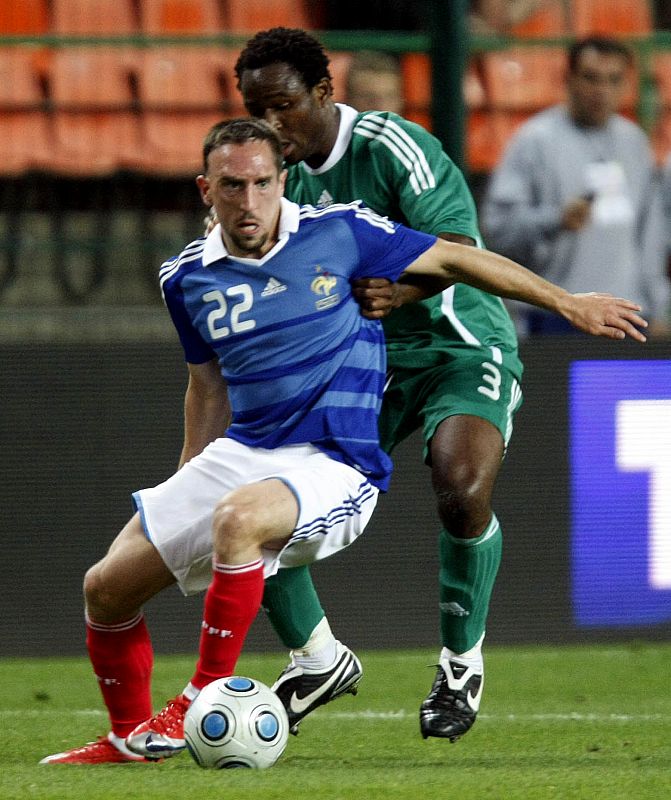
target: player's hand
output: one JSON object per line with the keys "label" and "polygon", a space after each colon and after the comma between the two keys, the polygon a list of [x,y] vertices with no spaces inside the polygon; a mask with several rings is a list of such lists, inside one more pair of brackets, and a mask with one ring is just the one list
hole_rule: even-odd
{"label": "player's hand", "polygon": [[615,339],[623,339],[627,336],[640,342],[646,342],[646,337],[638,328],[648,328],[648,322],[639,314],[641,307],[633,302],[607,294],[597,293],[577,293],[569,296],[568,308],[562,309],[562,313],[573,326],[582,331],[592,335]]}
{"label": "player's hand", "polygon": [[398,305],[398,296],[399,290],[397,285],[384,278],[364,278],[352,282],[352,293],[354,298],[360,306],[362,316],[368,319],[380,319],[386,316]]}

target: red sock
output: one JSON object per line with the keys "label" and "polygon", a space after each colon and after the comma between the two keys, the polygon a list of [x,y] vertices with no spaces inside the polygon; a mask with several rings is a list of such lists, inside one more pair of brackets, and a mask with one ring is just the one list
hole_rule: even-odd
{"label": "red sock", "polygon": [[153,664],[153,651],[148,631],[142,613],[125,623],[111,625],[100,624],[87,619],[87,634],[86,641],[90,659],[109,713],[113,733],[124,738],[140,723],[152,716],[151,689],[151,675]]}
{"label": "red sock", "polygon": [[242,565],[225,565],[214,562],[213,579],[206,593],[200,644],[200,655],[197,667],[191,682],[198,690],[213,681],[233,674],[248,631],[260,608],[264,587],[263,561],[259,560]]}

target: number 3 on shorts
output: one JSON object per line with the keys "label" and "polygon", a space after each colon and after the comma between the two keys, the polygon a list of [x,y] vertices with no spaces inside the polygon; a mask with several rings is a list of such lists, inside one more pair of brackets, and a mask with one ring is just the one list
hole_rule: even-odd
{"label": "number 3 on shorts", "polygon": [[502,378],[499,368],[490,362],[482,362],[481,366],[484,370],[482,377],[482,384],[478,387],[477,391],[495,401],[500,400]]}

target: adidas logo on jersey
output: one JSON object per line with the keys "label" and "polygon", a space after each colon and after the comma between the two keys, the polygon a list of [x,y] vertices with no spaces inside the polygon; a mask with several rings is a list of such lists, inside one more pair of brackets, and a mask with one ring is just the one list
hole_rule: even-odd
{"label": "adidas logo on jersey", "polygon": [[264,289],[261,294],[262,297],[266,297],[274,295],[286,291],[287,287],[275,278],[274,277],[270,277]]}
{"label": "adidas logo on jersey", "polygon": [[317,207],[324,207],[330,205],[334,202],[332,197],[328,191],[324,189],[321,194],[317,202]]}

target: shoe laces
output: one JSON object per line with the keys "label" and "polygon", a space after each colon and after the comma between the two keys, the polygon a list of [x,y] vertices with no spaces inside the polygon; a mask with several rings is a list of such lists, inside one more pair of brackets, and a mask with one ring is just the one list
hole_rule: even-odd
{"label": "shoe laces", "polygon": [[154,732],[169,735],[174,732],[183,728],[184,717],[190,703],[183,695],[179,696],[169,701],[166,705],[157,715],[153,717],[149,726]]}

